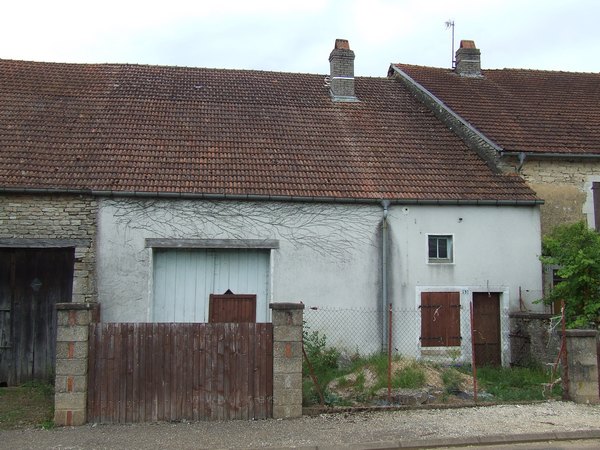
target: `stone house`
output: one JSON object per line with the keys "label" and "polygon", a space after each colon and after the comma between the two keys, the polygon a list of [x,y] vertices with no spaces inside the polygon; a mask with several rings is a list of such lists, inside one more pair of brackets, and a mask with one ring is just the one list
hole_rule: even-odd
{"label": "stone house", "polygon": [[[0,263],[23,275],[0,278],[1,380],[9,383],[24,353],[33,353],[21,330],[31,316],[22,312],[18,292],[38,292],[49,311],[55,302],[98,300],[103,322],[206,322],[211,315],[211,297],[229,292],[252,300],[253,320],[270,321],[269,302],[301,301],[308,305],[372,309],[379,314],[336,325],[346,330],[344,344],[353,349],[376,329],[378,337],[361,349],[368,353],[387,346],[386,313],[388,304],[416,313],[393,325],[406,331],[407,352],[418,357],[430,351],[452,352],[468,360],[470,347],[459,335],[469,335],[468,305],[471,301],[491,308],[496,339],[488,351],[495,362],[509,363],[508,313],[533,304],[541,291],[539,197],[517,176],[500,171],[462,141],[416,99],[406,85],[387,78],[354,77],[354,54],[345,40],[338,40],[330,56],[330,75],[115,64],[66,64],[0,60],[0,152],[4,163],[0,168]],[[47,315],[47,336],[52,337],[54,319]],[[34,375],[29,365],[22,370],[21,380]],[[43,253],[39,264],[29,252],[34,249]],[[20,269],[18,261],[47,275]],[[58,257],[63,260],[60,278],[55,275]],[[60,258],[49,250],[63,248]],[[43,351],[52,359],[52,347]],[[431,309],[439,303],[444,311]]]}

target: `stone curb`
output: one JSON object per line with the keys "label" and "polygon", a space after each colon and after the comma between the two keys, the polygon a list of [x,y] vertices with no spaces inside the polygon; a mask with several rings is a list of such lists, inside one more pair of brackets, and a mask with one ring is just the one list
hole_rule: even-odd
{"label": "stone curb", "polygon": [[303,447],[293,447],[299,450],[323,450],[346,449],[359,450],[403,448],[414,448],[465,447],[471,445],[519,444],[525,444],[533,442],[556,441],[566,441],[588,439],[600,439],[600,429],[596,430],[562,431],[543,433],[507,434],[498,434],[483,436],[475,436],[448,438],[430,439],[413,439],[404,441],[372,442],[368,442],[356,444],[338,445],[323,445]]}
{"label": "stone curb", "polygon": [[600,439],[600,429],[596,430],[566,431],[541,433],[507,434],[446,438],[422,439],[423,440],[415,439],[399,441],[388,441],[350,444],[346,445],[334,445],[295,447],[293,448],[297,450],[333,450],[348,449],[352,450],[401,449],[421,449],[447,447],[458,447],[478,445],[493,445],[527,443],[549,441],[581,440],[590,439]]}

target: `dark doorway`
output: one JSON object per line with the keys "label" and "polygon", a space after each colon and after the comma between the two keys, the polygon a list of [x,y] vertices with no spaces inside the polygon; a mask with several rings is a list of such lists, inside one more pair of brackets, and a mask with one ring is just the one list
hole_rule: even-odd
{"label": "dark doorway", "polygon": [[74,264],[74,248],[24,249],[0,248],[0,383],[8,385],[18,385],[31,380],[50,380],[54,372],[56,329],[56,302],[71,302]]}
{"label": "dark doorway", "polygon": [[489,365],[494,366],[501,366],[501,344],[500,321],[500,293],[473,293],[473,320],[476,367]]}

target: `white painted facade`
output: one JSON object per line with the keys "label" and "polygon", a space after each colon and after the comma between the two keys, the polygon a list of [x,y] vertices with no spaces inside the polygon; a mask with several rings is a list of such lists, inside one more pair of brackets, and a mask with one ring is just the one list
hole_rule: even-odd
{"label": "white painted facade", "polygon": [[[178,200],[123,199],[100,200],[98,223],[98,294],[104,321],[154,321],[154,258],[158,250],[149,245],[149,239],[170,239],[176,247],[179,239],[197,243],[201,248],[205,242],[250,246],[267,240],[278,244],[269,251],[267,300],[257,306],[257,321],[270,321],[269,302],[302,302],[311,307],[382,311],[382,233],[383,207],[378,204],[331,204]],[[391,205],[389,209],[387,250],[388,298],[395,310],[412,311],[404,322],[399,316],[392,326],[403,331],[393,334],[409,341],[402,343],[402,351],[420,357],[418,308],[422,291],[457,291],[461,293],[461,328],[464,335],[469,333],[468,306],[473,292],[501,292],[501,320],[505,331],[508,311],[543,310],[543,305],[533,304],[542,294],[541,267],[538,257],[541,251],[539,208],[533,207]],[[347,337],[331,344],[342,346],[367,352],[376,351],[382,344],[372,336],[381,334],[382,318],[365,314],[370,323],[359,324],[348,321],[332,324]],[[453,236],[453,261],[449,263],[428,263],[427,234]],[[509,339],[506,331],[502,339],[503,359],[509,355]],[[466,358],[468,348],[461,348],[461,358]]]}

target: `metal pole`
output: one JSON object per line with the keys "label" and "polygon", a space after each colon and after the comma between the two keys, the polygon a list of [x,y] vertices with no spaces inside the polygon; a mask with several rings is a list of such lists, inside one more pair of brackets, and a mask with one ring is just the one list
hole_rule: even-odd
{"label": "metal pole", "polygon": [[471,329],[472,363],[473,385],[474,389],[474,393],[473,397],[475,402],[477,402],[477,373],[475,351],[475,337],[474,322],[473,307],[473,303],[471,300],[470,305],[470,315]]}
{"label": "metal pole", "polygon": [[387,399],[388,405],[391,404],[391,388],[392,366],[392,305],[390,302],[389,306],[388,317],[388,390]]}

